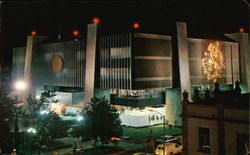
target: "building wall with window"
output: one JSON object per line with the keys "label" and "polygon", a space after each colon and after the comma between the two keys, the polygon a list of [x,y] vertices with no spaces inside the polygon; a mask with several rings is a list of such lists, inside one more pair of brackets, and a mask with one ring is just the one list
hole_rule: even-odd
{"label": "building wall with window", "polygon": [[208,155],[206,154],[215,155],[244,155],[249,152],[250,145],[249,142],[249,94],[240,94],[239,83],[233,91],[219,91],[219,95],[213,92],[212,97],[199,98],[195,97],[193,102],[189,102],[184,97],[183,108],[183,129],[184,146],[185,154],[192,155]]}
{"label": "building wall with window", "polygon": [[[93,78],[95,79],[95,89],[101,90],[100,95],[104,90],[110,99],[110,94],[114,95],[114,104],[118,103],[124,105],[131,105],[135,106],[142,105],[166,105],[166,117],[171,125],[181,125],[181,119],[180,115],[182,111],[181,103],[180,79],[178,62],[181,61],[176,54],[179,50],[174,47],[176,40],[172,40],[172,36],[167,36],[151,34],[133,33],[121,34],[102,36],[98,36],[97,40],[96,49],[95,70],[95,74]],[[34,45],[31,68],[31,76],[34,88],[46,86],[55,87],[59,87],[61,91],[66,91],[62,89],[69,89],[73,92],[82,92],[85,86],[86,66],[86,40],[80,40],[76,41],[66,41],[51,43],[41,43]],[[188,55],[185,59],[189,61],[189,65],[186,69],[190,69],[190,78],[187,79],[189,87],[200,86],[206,87],[209,84],[203,72],[201,62],[207,47],[210,42],[215,42],[215,40],[200,39],[192,38],[185,38],[187,42],[187,48]],[[225,58],[226,67],[223,76],[223,84],[228,84],[239,78],[239,44],[235,42],[219,41]],[[23,78],[23,73],[25,61],[25,47],[13,48],[13,81]],[[183,74],[184,78],[188,75]],[[172,83],[175,78],[175,84]]]}
{"label": "building wall with window", "polygon": [[[208,154],[215,155],[219,155],[218,148],[219,147],[218,142],[218,136],[217,129],[218,131],[217,125],[217,121],[213,120],[204,119],[196,118],[192,118],[192,117],[187,119],[188,123],[188,154],[191,155],[203,155],[207,153]],[[201,137],[200,136],[202,135],[199,135],[199,128],[203,128],[208,129],[209,133],[207,136],[210,137],[208,146],[210,146],[210,149],[207,149],[210,151],[206,151],[206,149],[202,149],[202,144],[206,143],[204,142],[205,143],[200,142]],[[205,111],[208,112],[210,111]],[[204,146],[205,148],[205,145]]]}
{"label": "building wall with window", "polygon": [[[219,123],[217,119],[217,114],[212,113],[218,109],[214,106],[212,110],[208,110],[205,105],[204,107],[199,105],[197,109],[195,109],[199,111],[189,111],[187,121],[188,127],[187,125],[188,131],[188,154],[191,155],[195,154],[196,155],[203,155],[207,154],[216,155],[221,155],[218,150],[224,146],[219,145],[219,139],[222,135],[224,137],[224,141],[225,155],[243,155],[243,153],[246,153],[246,146],[249,150],[249,121],[248,119],[249,113],[248,109],[244,110],[235,109],[231,111],[230,115],[226,116],[224,113],[224,119],[223,123],[224,127],[224,133],[220,133],[218,127]],[[204,137],[202,138],[199,132],[199,128],[204,128],[209,131],[207,137],[209,137],[209,141],[206,141]],[[204,115],[200,115],[199,112],[211,113],[212,115],[209,117],[205,117]],[[241,118],[237,117],[237,113],[241,115]],[[188,105],[188,108],[193,106],[197,105]],[[230,109],[225,109],[226,111]],[[232,118],[228,117],[231,116]]]}
{"label": "building wall with window", "polygon": [[123,34],[108,36],[100,36],[100,89],[134,90],[152,89],[167,88],[172,88],[172,42],[170,36],[156,35],[152,34],[135,33],[131,34]]}
{"label": "building wall with window", "polygon": [[[85,69],[85,43],[84,39],[79,41],[70,41],[50,43],[43,44],[39,44],[34,47],[31,65],[31,79],[32,83],[35,87],[42,86],[69,87],[76,87],[80,88],[84,87]],[[18,48],[13,48],[13,68],[12,77],[13,81],[19,80],[23,79],[24,66],[25,62],[25,47]]]}
{"label": "building wall with window", "polygon": [[241,155],[245,153],[247,148],[250,152],[249,137],[249,110],[245,109],[246,110],[229,109],[225,109],[225,115],[226,119],[233,119],[234,121],[229,122],[225,122],[225,154],[231,155]]}

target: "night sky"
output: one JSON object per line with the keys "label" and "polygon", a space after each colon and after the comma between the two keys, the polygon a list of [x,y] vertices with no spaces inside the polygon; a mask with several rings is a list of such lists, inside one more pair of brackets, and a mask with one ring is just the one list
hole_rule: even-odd
{"label": "night sky", "polygon": [[102,21],[99,25],[99,34],[106,34],[122,32],[131,32],[135,31],[132,26],[135,21],[140,23],[140,27],[137,32],[151,33],[169,35],[176,33],[176,21],[185,21],[188,25],[188,36],[192,37],[216,39],[223,39],[223,34],[231,32],[239,32],[239,28],[243,27],[248,32],[248,6],[241,0],[111,0],[107,1],[103,0],[75,1],[44,0],[34,1],[15,1],[7,0],[2,2],[1,13],[3,24],[3,34],[1,42],[1,63],[10,64],[11,60],[11,48],[25,45],[27,36],[32,30],[36,30],[39,34],[49,36],[50,40],[55,40],[60,30],[64,41],[72,39],[72,30],[76,29],[79,30],[82,36],[86,37],[86,24],[91,23],[92,17],[98,17]]}

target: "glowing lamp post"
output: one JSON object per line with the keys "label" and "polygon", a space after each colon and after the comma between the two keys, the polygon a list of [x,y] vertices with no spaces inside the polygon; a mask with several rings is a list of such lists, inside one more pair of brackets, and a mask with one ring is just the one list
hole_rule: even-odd
{"label": "glowing lamp post", "polygon": [[[18,109],[14,108],[14,122],[15,130],[15,134],[13,138],[13,146],[16,147],[19,137],[18,134],[19,136],[19,125],[18,127],[19,122],[18,124],[19,118],[19,114]],[[14,83],[14,88],[18,91],[18,95],[16,97],[16,103],[18,103],[19,99],[21,96],[21,92],[27,88],[27,86],[25,82],[23,81],[18,81]],[[16,150],[15,148],[15,150],[14,153]]]}
{"label": "glowing lamp post", "polygon": [[27,87],[26,83],[23,81],[17,81],[15,84],[16,91],[17,90],[22,91],[20,90],[25,90]]}
{"label": "glowing lamp post", "polygon": [[82,116],[78,116],[77,118],[77,122],[78,120],[79,122],[83,120],[83,117]]}
{"label": "glowing lamp post", "polygon": [[40,114],[43,115],[49,114],[49,110],[44,110],[40,111]]}
{"label": "glowing lamp post", "polygon": [[36,134],[37,130],[36,132],[36,129],[32,128],[30,128],[26,131],[29,133]]}
{"label": "glowing lamp post", "polygon": [[22,90],[23,92],[26,88],[27,90],[27,84],[23,81],[18,81],[14,83],[14,87],[18,92],[16,93],[18,93],[17,97],[18,101],[22,100],[23,98],[22,94],[23,94]]}

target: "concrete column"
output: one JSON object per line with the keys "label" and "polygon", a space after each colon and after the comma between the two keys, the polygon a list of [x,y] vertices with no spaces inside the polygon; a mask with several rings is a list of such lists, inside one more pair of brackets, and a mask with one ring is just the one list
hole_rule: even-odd
{"label": "concrete column", "polygon": [[166,110],[166,120],[168,120],[168,123],[172,125],[174,125],[181,126],[182,124],[180,114],[181,116],[182,110],[181,99],[181,93],[180,88],[174,88],[170,89],[167,89],[165,92],[166,98],[165,96],[165,100],[166,106],[165,104]]}
{"label": "concrete column", "polygon": [[[184,92],[185,90],[190,93],[191,93],[190,79],[189,67],[188,50],[187,34],[187,30],[186,23],[178,22],[177,23],[177,42],[179,63],[180,79],[181,92]],[[191,100],[191,94],[189,96],[189,100]]]}
{"label": "concrete column", "polygon": [[31,69],[32,53],[33,49],[34,41],[35,36],[28,36],[27,38],[26,53],[25,59],[24,74],[24,80],[28,85],[30,82],[30,75]]}
{"label": "concrete column", "polygon": [[217,131],[218,135],[219,153],[221,155],[225,155],[225,131],[224,120],[225,122],[224,117],[224,106],[222,104],[218,104],[217,107],[217,126],[218,130]]}
{"label": "concrete column", "polygon": [[88,103],[89,103],[94,96],[94,91],[95,73],[95,67],[96,53],[96,49],[97,31],[97,24],[88,24],[87,38],[86,49],[86,62],[85,79],[85,86],[84,95],[85,93],[84,99],[84,103],[83,107]]}
{"label": "concrete column", "polygon": [[32,59],[33,48],[35,44],[47,38],[46,36],[29,36],[27,37],[26,54],[25,58],[24,75],[24,79],[23,79],[25,83],[26,83],[28,87],[27,86],[27,90],[24,91],[22,96],[21,97],[21,101],[25,101],[29,94],[31,94],[32,88],[32,81],[30,75],[31,75]]}
{"label": "concrete column", "polygon": [[250,92],[250,45],[248,40],[248,34],[246,33],[232,33],[230,34],[225,34],[225,36],[226,36],[238,42],[239,42],[240,50],[239,52],[240,56],[240,71],[241,83],[243,87],[243,93],[246,92]]}

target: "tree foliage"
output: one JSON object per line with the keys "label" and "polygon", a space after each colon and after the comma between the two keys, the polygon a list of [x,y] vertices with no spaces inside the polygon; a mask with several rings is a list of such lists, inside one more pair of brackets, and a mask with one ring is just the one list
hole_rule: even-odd
{"label": "tree foliage", "polygon": [[42,91],[39,101],[43,103],[53,103],[51,102],[56,103],[59,101],[56,97],[55,89],[53,90],[51,90],[45,89],[43,93]]}
{"label": "tree foliage", "polygon": [[1,151],[5,153],[9,153],[11,151],[12,147],[12,139],[10,128],[10,121],[12,118],[11,112],[11,108],[13,104],[13,100],[9,99],[4,91],[0,90],[0,147]]}
{"label": "tree foliage", "polygon": [[55,142],[57,138],[60,138],[68,136],[67,135],[68,126],[66,122],[61,119],[56,113],[52,112],[46,113],[47,114],[42,114],[39,112],[43,109],[45,109],[49,111],[48,104],[43,104],[46,103],[57,102],[59,101],[54,99],[56,95],[53,91],[47,90],[45,90],[41,95],[40,99],[33,99],[30,95],[27,99],[27,111],[28,111],[25,116],[26,118],[25,126],[28,128],[34,128],[36,131],[36,133],[32,133],[24,135],[27,140],[27,142],[31,142],[32,148],[38,148],[42,146],[46,146],[47,147],[51,144]]}
{"label": "tree foliage", "polygon": [[35,124],[35,128],[37,131],[36,135],[39,137],[40,144],[43,145],[48,145],[56,140],[54,139],[66,137],[67,135],[68,126],[65,121],[64,121],[56,114],[52,112],[48,114],[40,117],[39,118]]}
{"label": "tree foliage", "polygon": [[99,139],[102,145],[107,143],[110,142],[111,137],[117,137],[121,136],[122,132],[121,121],[119,118],[119,114],[118,114],[116,109],[111,106],[108,101],[105,97],[98,98],[94,97],[91,101],[91,102],[83,111],[83,115],[84,121],[83,121],[81,126],[76,131],[78,132],[78,136],[80,135],[85,139],[93,139],[97,142]]}

